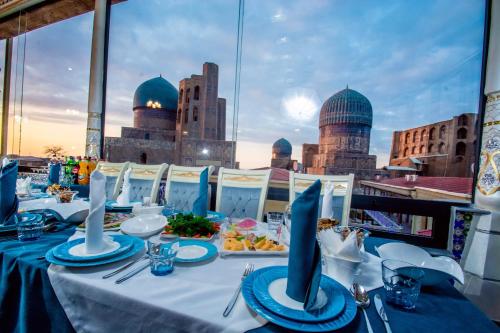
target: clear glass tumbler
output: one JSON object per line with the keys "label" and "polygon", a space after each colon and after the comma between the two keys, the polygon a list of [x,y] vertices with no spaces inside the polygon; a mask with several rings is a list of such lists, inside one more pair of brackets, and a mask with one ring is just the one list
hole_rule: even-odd
{"label": "clear glass tumbler", "polygon": [[267,215],[267,225],[269,233],[271,236],[277,238],[278,241],[282,230],[283,220],[284,222],[284,214],[280,212],[268,212]]}
{"label": "clear glass tumbler", "polygon": [[39,239],[43,233],[44,221],[40,215],[36,214],[27,214],[21,215],[18,219],[17,227],[18,241],[31,241]]}
{"label": "clear glass tumbler", "polygon": [[151,272],[153,275],[160,276],[168,275],[174,271],[174,262],[178,252],[179,248],[179,237],[174,236],[166,240],[155,237],[150,238],[147,243]]}
{"label": "clear glass tumbler", "polygon": [[418,297],[420,293],[421,282],[424,275],[424,271],[418,267],[404,261],[387,259],[389,260],[382,261],[382,276],[386,293],[386,301],[407,310],[410,310],[415,308]]}

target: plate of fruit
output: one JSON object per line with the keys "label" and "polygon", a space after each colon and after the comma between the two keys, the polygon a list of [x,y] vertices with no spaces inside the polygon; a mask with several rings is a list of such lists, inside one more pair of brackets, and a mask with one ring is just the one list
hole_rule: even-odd
{"label": "plate of fruit", "polygon": [[290,249],[284,244],[278,240],[276,240],[264,233],[260,233],[259,231],[251,232],[242,232],[240,228],[236,225],[232,225],[222,233],[221,242],[221,249],[220,251],[221,255],[229,254],[252,255],[287,255]]}
{"label": "plate of fruit", "polygon": [[180,213],[175,215],[168,217],[168,223],[161,234],[161,238],[170,238],[179,236],[180,240],[193,240],[193,239],[205,241],[209,241],[213,239],[215,235],[219,232],[220,228],[219,224],[212,222],[207,218],[195,215],[191,213],[186,214]]}

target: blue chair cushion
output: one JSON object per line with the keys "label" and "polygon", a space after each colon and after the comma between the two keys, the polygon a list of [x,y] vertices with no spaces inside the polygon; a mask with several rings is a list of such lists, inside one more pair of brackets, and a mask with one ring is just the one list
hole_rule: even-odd
{"label": "blue chair cushion", "polygon": [[116,176],[106,176],[106,180],[105,187],[106,196],[107,200],[113,200],[114,189],[116,184],[117,178]]}
{"label": "blue chair cushion", "polygon": [[130,201],[137,201],[142,202],[144,197],[151,197],[152,187],[153,189],[154,180],[134,179],[130,179]]}
{"label": "blue chair cushion", "polygon": [[172,181],[170,184],[168,200],[168,203],[173,205],[176,209],[184,211],[192,211],[194,202],[199,196],[199,183],[192,183]]}
{"label": "blue chair cushion", "polygon": [[249,217],[257,220],[259,201],[262,189],[260,188],[245,188],[229,187],[223,186],[221,191],[221,202],[219,212],[224,214],[229,217],[240,218]]}

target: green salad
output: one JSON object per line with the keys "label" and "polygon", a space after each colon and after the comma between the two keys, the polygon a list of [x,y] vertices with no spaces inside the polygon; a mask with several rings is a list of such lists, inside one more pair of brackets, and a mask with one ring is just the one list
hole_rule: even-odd
{"label": "green salad", "polygon": [[206,217],[196,216],[191,213],[185,214],[180,213],[168,218],[168,224],[165,228],[164,234],[173,234],[178,235],[182,237],[203,238],[210,238],[214,234],[218,232],[219,228],[218,224],[209,221]]}

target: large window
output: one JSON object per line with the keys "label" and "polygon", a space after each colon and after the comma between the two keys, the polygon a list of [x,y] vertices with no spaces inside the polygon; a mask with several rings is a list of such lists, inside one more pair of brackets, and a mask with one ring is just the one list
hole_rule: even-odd
{"label": "large window", "polygon": [[21,30],[19,35],[13,39],[13,46],[9,114],[8,144],[7,153],[24,156],[51,157],[56,147],[59,155],[85,155],[85,134],[87,119],[88,82],[89,74],[93,13],[92,12],[24,33],[30,21],[25,15],[19,17]]}
{"label": "large window", "polygon": [[[147,155],[147,164],[165,163],[192,166],[210,165],[231,167],[234,157],[232,153],[235,145],[231,142],[234,88],[235,57],[237,37],[238,1],[152,1],[130,0],[112,6],[109,49],[105,137],[105,159],[116,162],[129,161],[143,163],[141,156]],[[144,131],[153,132],[151,139],[144,143]]]}
{"label": "large window", "polygon": [[[479,98],[484,19],[484,1],[429,0],[416,2],[394,1],[384,2],[362,1],[321,1],[297,0],[289,1],[246,1],[244,20],[237,159],[242,168],[256,168],[274,165],[285,169],[297,164],[296,171],[317,174],[356,174],[354,194],[360,194],[415,199],[469,201],[471,197],[475,144],[474,127],[476,123]],[[432,222],[424,217],[387,213],[383,217],[372,213],[354,214],[352,222],[365,223],[381,228],[387,219],[404,226],[399,231],[427,236],[431,235]],[[276,141],[284,137],[293,147],[291,154],[278,160],[271,155],[283,147]]]}

